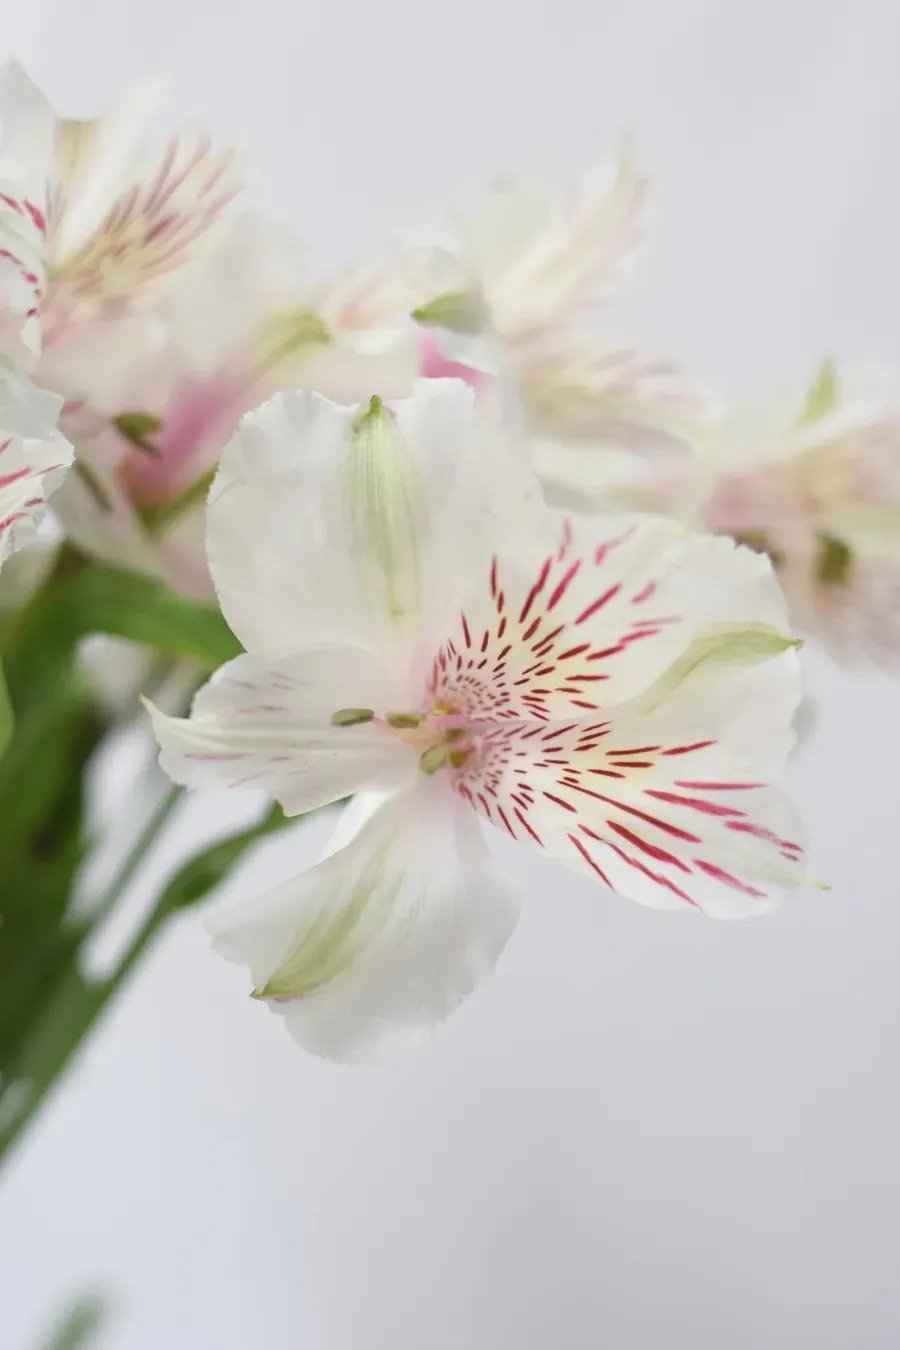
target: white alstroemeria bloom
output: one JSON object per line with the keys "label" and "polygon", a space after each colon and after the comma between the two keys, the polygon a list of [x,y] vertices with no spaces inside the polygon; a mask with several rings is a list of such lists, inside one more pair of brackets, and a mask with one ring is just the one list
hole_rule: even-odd
{"label": "white alstroemeria bloom", "polygon": [[293,815],[354,795],[331,855],[303,875],[218,920],[218,946],[251,970],[255,994],[283,1014],[294,1039],[320,1055],[361,1059],[416,1037],[446,1016],[491,968],[516,923],[517,902],[489,857],[481,822],[557,856],[606,887],[650,905],[725,916],[762,913],[800,880],[801,836],[793,811],[773,783],[783,770],[799,688],[795,643],[786,635],[784,602],[767,560],[726,540],[696,537],[663,520],[574,521],[544,507],[531,477],[461,381],[420,381],[409,400],[348,409],[311,393],[283,393],[246,418],[223,455],[208,510],[208,552],[222,610],[248,653],[222,668],[199,694],[187,720],[152,713],[164,768],[177,782],[263,786]]}
{"label": "white alstroemeria bloom", "polygon": [[642,231],[647,182],[624,148],[616,159],[569,192],[511,182],[498,186],[482,207],[430,237],[434,255],[430,276],[420,263],[417,281],[421,295],[412,313],[424,329],[422,374],[463,376],[477,385],[481,373],[503,370],[515,378],[537,447],[536,465],[548,486],[595,504],[601,475],[596,465],[606,449],[683,440],[706,410],[706,400],[675,364],[598,334],[587,324],[608,301],[633,259]]}
{"label": "white alstroemeria bloom", "polygon": [[893,667],[900,659],[900,404],[895,387],[882,380],[839,380],[833,364],[825,361],[809,389],[753,407],[737,407],[706,423],[696,438],[690,458],[633,462],[631,476],[624,470],[611,499],[673,514],[694,527],[730,535],[770,554],[799,626],[819,635],[835,653],[846,659],[863,656]]}
{"label": "white alstroemeria bloom", "polygon": [[68,326],[92,320],[116,319],[171,289],[201,243],[205,243],[236,193],[233,149],[215,149],[205,133],[192,126],[169,137],[161,149],[148,152],[142,147],[146,124],[158,94],[151,87],[139,86],[107,114],[88,120],[61,119],[58,125],[55,188],[48,216],[47,253],[48,289],[42,305],[45,340],[64,340]]}
{"label": "white alstroemeria bloom", "polygon": [[167,289],[221,216],[235,192],[232,150],[214,151],[207,137],[194,129],[171,137],[159,152],[147,153],[142,148],[144,126],[156,95],[147,85],[137,88],[107,115],[87,120],[59,119],[17,61],[0,65],[0,231],[4,235],[1,276],[6,324],[10,310],[31,320],[25,341],[34,353],[50,343],[66,344],[88,323],[112,323]]}
{"label": "white alstroemeria bloom", "polygon": [[17,550],[34,536],[40,522],[47,497],[57,488],[73,458],[72,447],[56,428],[62,400],[55,395],[37,388],[0,359],[0,567]]}
{"label": "white alstroemeria bloom", "polygon": [[[137,88],[108,114],[89,120],[59,119],[17,61],[0,65],[0,348],[64,398],[62,429],[78,448],[78,466],[56,503],[78,541],[114,561],[179,578],[183,572],[175,549],[161,556],[156,541],[147,540],[115,476],[115,457],[101,441],[120,411],[135,443],[148,444],[147,431],[158,420],[139,403],[119,402],[142,378],[144,391],[159,371],[166,329],[159,311],[194,265],[235,193],[232,150],[214,151],[206,137],[193,129],[173,137],[155,154],[143,151],[143,132],[158,93],[148,85]],[[211,419],[215,397],[196,397],[181,421]],[[156,399],[167,384],[159,378],[152,385]],[[227,439],[241,407],[221,436]]]}

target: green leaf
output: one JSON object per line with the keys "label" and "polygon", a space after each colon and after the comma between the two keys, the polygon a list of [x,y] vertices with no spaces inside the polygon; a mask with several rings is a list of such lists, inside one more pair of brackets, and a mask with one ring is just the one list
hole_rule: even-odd
{"label": "green leaf", "polygon": [[[71,667],[64,665],[53,681],[46,676],[40,696],[29,702],[20,681],[13,687],[19,713],[15,733],[0,763],[0,875],[10,853],[40,848],[42,835],[48,835],[47,848],[55,848],[63,820],[57,817],[57,809],[65,814],[75,806],[72,790],[78,788],[85,764],[96,744],[99,730],[92,716],[90,699]],[[18,897],[0,886],[4,913]]]}
{"label": "green leaf", "polygon": [[14,726],[14,715],[7,688],[2,666],[0,664],[0,758],[5,753],[12,737]]}
{"label": "green leaf", "polygon": [[84,1350],[95,1341],[95,1336],[106,1318],[108,1310],[105,1300],[96,1295],[90,1294],[77,1298],[64,1313],[49,1337],[42,1342],[41,1350]]}
{"label": "green leaf", "polygon": [[141,574],[95,564],[47,589],[27,623],[42,626],[51,644],[62,650],[71,649],[82,637],[98,633],[129,639],[176,657],[191,657],[207,667],[215,667],[239,654],[242,649],[217,609],[175,594],[161,582]]}
{"label": "green leaf", "polygon": [[814,380],[808,391],[805,401],[797,421],[798,428],[813,424],[834,411],[837,405],[839,394],[839,387],[835,363],[830,359],[824,359],[821,364]]}

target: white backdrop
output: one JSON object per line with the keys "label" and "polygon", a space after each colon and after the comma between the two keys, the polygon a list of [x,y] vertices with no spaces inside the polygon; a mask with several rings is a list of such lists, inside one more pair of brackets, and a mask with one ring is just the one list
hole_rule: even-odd
{"label": "white backdrop", "polygon": [[[814,872],[833,883],[754,925],[724,926],[639,910],[508,847],[531,903],[496,976],[419,1056],[376,1071],[345,1071],[302,1057],[262,1006],[248,1004],[243,977],[211,956],[195,916],[170,933],[118,1006],[0,1190],[0,1348],[27,1348],[57,1302],[88,1285],[113,1292],[109,1350],[237,1350],[256,1343],[294,1350],[798,1350],[893,1350],[900,1345],[900,884],[897,877],[899,684],[874,675],[846,675],[812,652],[807,663],[819,724],[795,764],[794,783],[815,840]],[[640,336],[734,387],[803,378],[823,352],[900,363],[900,98],[896,77],[900,7],[858,0],[460,0],[437,7],[419,0],[151,0],[2,0],[2,40],[18,50],[61,107],[94,110],[140,74],[171,73],[174,116],[201,110],[217,134],[248,141],[262,199],[290,215],[328,258],[376,247],[393,223],[476,187],[497,170],[583,166],[623,124],[634,129],[657,186],[657,232],[637,280],[614,312],[619,333]],[[310,839],[272,848],[238,887],[261,886],[309,855]],[[241,804],[209,796],[179,826],[182,847]]]}

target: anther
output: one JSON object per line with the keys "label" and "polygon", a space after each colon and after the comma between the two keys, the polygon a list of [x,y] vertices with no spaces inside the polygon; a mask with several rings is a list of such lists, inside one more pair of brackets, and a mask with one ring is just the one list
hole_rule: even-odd
{"label": "anther", "polygon": [[385,719],[388,725],[395,729],[412,729],[418,727],[425,720],[423,715],[412,713],[387,713]]}
{"label": "anther", "polygon": [[370,722],[375,718],[375,710],[362,708],[347,708],[336,711],[331,718],[331,724],[335,726],[350,726]]}
{"label": "anther", "polygon": [[427,774],[433,774],[443,767],[447,761],[447,753],[444,747],[440,745],[433,745],[424,751],[420,757],[419,764],[422,771]]}

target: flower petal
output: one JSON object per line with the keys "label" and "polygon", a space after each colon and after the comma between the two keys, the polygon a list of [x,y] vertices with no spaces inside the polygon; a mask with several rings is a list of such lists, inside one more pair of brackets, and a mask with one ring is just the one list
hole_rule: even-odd
{"label": "flower petal", "polygon": [[703,660],[743,662],[775,654],[790,644],[785,603],[768,560],[725,539],[690,535],[675,523],[650,517],[591,523],[561,517],[558,545],[526,570],[517,556],[497,556],[485,570],[479,590],[469,593],[435,653],[429,682],[438,699],[473,717],[555,719],[574,717],[634,700],[670,672],[669,685]]}
{"label": "flower petal", "polygon": [[119,478],[95,447],[83,455],[79,443],[79,459],[56,497],[54,508],[65,529],[67,537],[88,556],[173,583],[174,579],[168,572],[157,540],[151,537],[123,489]]}
{"label": "flower petal", "polygon": [[[195,127],[171,137],[157,156],[138,160],[94,229],[72,250],[57,255],[46,302],[57,326],[120,313],[124,301],[131,308],[138,297],[147,292],[159,293],[194,252],[199,242],[207,239],[236,192],[232,150],[213,151],[209,138]],[[91,133],[91,124],[85,124],[86,154],[102,146],[104,138]],[[63,199],[56,229],[57,236],[65,240],[65,203]],[[103,174],[97,176],[105,191],[110,187]],[[79,221],[75,239],[83,233],[83,221]]]}
{"label": "flower petal", "polygon": [[709,734],[687,732],[684,720],[661,712],[646,716],[600,715],[574,723],[510,724],[487,737],[457,778],[457,787],[478,812],[519,840],[535,843],[630,898],[655,907],[694,908],[719,917],[740,917],[769,910],[785,892],[801,883],[804,842],[794,810],[783,796],[764,779],[756,778]]}
{"label": "flower petal", "polygon": [[[689,444],[699,422],[708,411],[709,403],[677,365],[631,347],[600,343],[590,335],[553,333],[546,341],[529,346],[519,363],[520,384],[532,424],[539,435],[587,445],[584,459],[603,459],[603,447],[608,445],[638,449],[670,444],[680,447]],[[548,476],[553,477],[557,468],[546,451]]]}
{"label": "flower petal", "polygon": [[310,641],[335,640],[393,651],[397,663],[398,645],[416,629],[426,608],[451,604],[489,557],[490,538],[532,534],[529,522],[539,503],[539,488],[524,462],[484,418],[475,416],[472,392],[458,380],[418,381],[411,398],[399,402],[369,426],[360,408],[340,408],[315,393],[281,393],[245,419],[224,452],[208,508],[209,562],[225,617],[249,651],[282,651]]}
{"label": "flower petal", "polygon": [[[223,666],[197,695],[189,719],[172,718],[150,707],[163,770],[175,781],[193,787],[216,785],[261,787],[278,800],[289,816],[310,810],[364,789],[396,786],[417,771],[417,754],[373,717],[376,708],[392,707],[391,684],[380,662],[368,651],[324,646],[265,663],[245,655]],[[337,725],[334,714],[356,712]]]}
{"label": "flower petal", "polygon": [[503,184],[467,223],[466,239],[498,332],[505,340],[518,339],[564,323],[605,301],[637,245],[647,184],[626,150],[613,162],[609,162],[567,194],[557,190],[520,183]]}
{"label": "flower petal", "polygon": [[440,781],[424,780],[415,791],[401,794],[376,808],[351,842],[303,875],[215,920],[216,947],[228,958],[249,966],[257,994],[282,1015],[294,1040],[317,1055],[344,1060],[366,1060],[415,1042],[444,1019],[492,969],[515,925],[519,905],[493,865],[472,812]]}
{"label": "flower petal", "polygon": [[9,59],[0,68],[0,349],[8,356],[29,364],[40,352],[39,306],[44,279],[44,249],[55,126],[53,110],[18,62]]}
{"label": "flower petal", "polygon": [[143,137],[152,116],[162,99],[163,89],[156,81],[143,81],[132,88],[110,109],[99,116],[87,119],[61,118],[58,124],[56,150],[57,179],[54,196],[51,247],[54,262],[58,265],[81,248],[100,226],[127,183],[131,180]]}
{"label": "flower petal", "polygon": [[0,361],[0,565],[34,535],[42,516],[46,498],[57,488],[73,458],[72,447],[56,428],[62,400],[55,395],[37,388]]}

